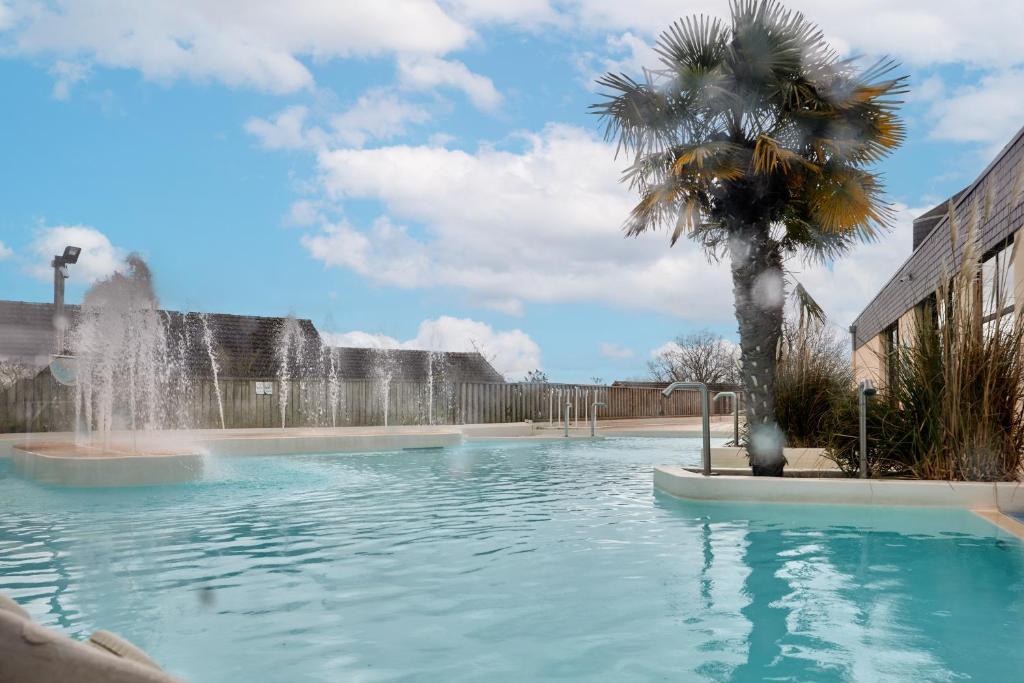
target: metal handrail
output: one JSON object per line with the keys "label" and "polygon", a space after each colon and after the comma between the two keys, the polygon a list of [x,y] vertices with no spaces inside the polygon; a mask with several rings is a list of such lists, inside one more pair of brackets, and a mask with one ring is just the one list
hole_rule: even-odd
{"label": "metal handrail", "polygon": [[665,397],[669,397],[675,390],[696,390],[700,392],[702,408],[702,429],[703,433],[702,456],[702,472],[704,476],[711,476],[710,437],[710,403],[707,385],[701,382],[673,382],[662,392]]}
{"label": "metal handrail", "polygon": [[734,445],[739,448],[739,425],[738,414],[739,402],[737,393],[732,391],[724,391],[716,394],[713,400],[713,403],[717,402],[720,398],[727,397],[731,397],[733,401],[734,433]]}
{"label": "metal handrail", "polygon": [[591,437],[594,438],[596,434],[597,408],[600,407],[606,407],[606,404],[603,402],[599,402],[595,401],[591,407]]}
{"label": "metal handrail", "polygon": [[567,400],[565,407],[564,424],[564,437],[568,438],[569,434],[570,416],[570,411],[572,407],[572,403]]}

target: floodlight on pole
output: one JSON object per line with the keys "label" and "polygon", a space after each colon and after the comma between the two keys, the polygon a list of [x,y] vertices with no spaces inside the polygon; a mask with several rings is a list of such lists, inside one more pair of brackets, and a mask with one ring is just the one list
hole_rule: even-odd
{"label": "floodlight on pole", "polygon": [[871,379],[865,379],[860,382],[858,389],[859,419],[859,474],[860,478],[867,478],[869,475],[868,469],[867,446],[867,399],[875,395],[877,391]]}
{"label": "floodlight on pole", "polygon": [[69,276],[67,265],[76,264],[82,248],[70,245],[65,247],[61,255],[55,255],[50,264],[54,271],[54,322],[56,346],[56,353],[59,355],[64,353],[66,349],[66,332],[67,323],[65,315],[64,295],[65,281]]}

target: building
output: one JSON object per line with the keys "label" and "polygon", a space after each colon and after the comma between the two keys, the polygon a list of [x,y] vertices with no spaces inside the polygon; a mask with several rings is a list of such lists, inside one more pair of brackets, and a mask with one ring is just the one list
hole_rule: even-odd
{"label": "building", "polygon": [[[939,280],[960,269],[966,244],[965,233],[972,220],[976,220],[978,245],[982,258],[979,286],[982,304],[982,322],[988,324],[1005,316],[1016,314],[1015,300],[1024,301],[1024,248],[1016,249],[1024,239],[1024,154],[1024,127],[968,187],[914,220],[912,253],[860,314],[851,326],[854,372],[857,380],[870,379],[884,386],[888,370],[886,360],[901,342],[912,338],[916,317],[932,307]],[[954,245],[951,238],[950,210],[955,212],[959,235]]]}
{"label": "building", "polygon": [[[190,374],[199,377],[209,375],[211,367],[208,350],[202,340],[202,323],[208,326],[222,378],[247,379],[273,378],[277,374],[280,361],[278,351],[279,341],[288,318],[210,313],[206,314],[159,311],[170,339],[191,339],[190,343],[181,346]],[[330,347],[333,351],[339,377],[349,380],[379,379],[382,363],[393,381],[426,382],[432,372],[443,368],[445,378],[451,382],[504,383],[504,377],[478,352],[443,352],[431,354],[427,351],[399,349],[387,350],[347,347]],[[47,366],[56,347],[53,304],[0,300],[0,361],[13,361],[35,369]],[[294,320],[306,359],[314,361],[322,354],[321,336],[309,319]],[[304,368],[292,368],[291,376],[316,374],[321,364],[309,361]],[[65,310],[72,327],[80,315],[80,306],[66,305]]]}

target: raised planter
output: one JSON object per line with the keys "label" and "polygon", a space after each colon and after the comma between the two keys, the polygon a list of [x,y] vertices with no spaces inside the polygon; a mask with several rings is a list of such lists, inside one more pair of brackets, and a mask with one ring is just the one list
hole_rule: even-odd
{"label": "raised planter", "polygon": [[179,483],[198,480],[203,476],[203,456],[198,453],[172,453],[111,455],[107,454],[95,456],[84,455],[68,447],[42,446],[31,447],[13,447],[10,456],[13,470],[21,476],[46,484],[81,487],[115,487]]}
{"label": "raised planter", "polygon": [[769,477],[735,476],[724,475],[707,477],[682,467],[662,465],[654,468],[654,484],[656,488],[677,497],[698,500],[896,506],[914,506],[977,509],[991,509],[1014,513],[1024,513],[1024,487],[1021,482],[961,482],[843,478]]}

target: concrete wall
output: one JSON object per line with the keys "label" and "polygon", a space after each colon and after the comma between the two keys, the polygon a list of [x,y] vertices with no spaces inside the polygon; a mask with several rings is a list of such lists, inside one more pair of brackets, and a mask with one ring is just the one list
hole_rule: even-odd
{"label": "concrete wall", "polygon": [[897,321],[899,340],[901,345],[911,345],[916,337],[919,311],[918,306],[903,313]]}
{"label": "concrete wall", "polygon": [[885,376],[883,335],[879,334],[869,340],[857,349],[853,355],[853,369],[855,380],[859,382],[865,379],[871,379],[877,386],[881,386]]}

